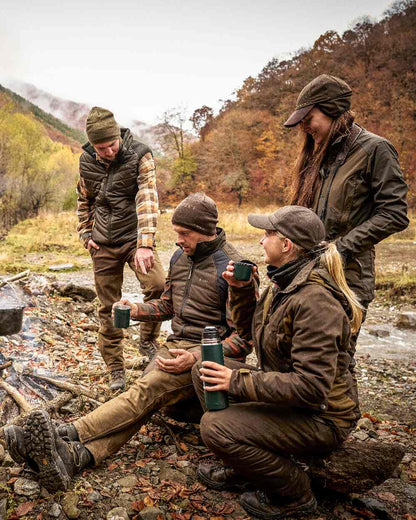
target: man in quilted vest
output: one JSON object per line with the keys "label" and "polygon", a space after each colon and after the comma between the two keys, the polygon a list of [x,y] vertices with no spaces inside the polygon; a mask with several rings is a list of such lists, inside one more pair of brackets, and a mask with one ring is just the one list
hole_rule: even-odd
{"label": "man in quilted vest", "polygon": [[10,455],[18,463],[26,462],[36,471],[43,486],[51,492],[67,489],[72,477],[89,465],[98,464],[107,457],[117,452],[158,409],[179,405],[188,418],[193,400],[197,401],[192,381],[191,369],[200,358],[200,345],[202,332],[205,326],[215,326],[220,333],[225,357],[243,361],[252,348],[251,341],[241,338],[231,322],[228,304],[228,286],[222,275],[230,260],[239,261],[243,259],[241,254],[227,241],[224,230],[217,227],[218,215],[214,201],[202,193],[189,195],[174,211],[172,221],[179,248],[172,256],[163,294],[160,298],[143,303],[133,304],[125,300],[121,301],[131,306],[131,315],[140,321],[155,322],[172,319],[172,333],[161,346],[142,376],[131,385],[128,390],[72,423],[65,423],[56,429],[45,410],[36,410],[28,418],[23,428],[11,425],[5,429],[6,445]]}
{"label": "man in quilted vest", "polygon": [[[109,110],[95,106],[90,112],[86,122],[86,130],[89,142],[83,147],[84,151],[80,158],[80,176],[77,188],[77,212],[79,224],[77,229],[84,245],[90,253],[92,258],[96,291],[100,302],[99,314],[100,324],[98,345],[103,358],[110,372],[110,388],[114,390],[123,389],[125,385],[123,352],[121,343],[123,338],[122,330],[113,326],[111,315],[112,304],[121,298],[124,265],[128,264],[138,279],[146,301],[159,297],[163,290],[164,272],[155,248],[154,236],[156,232],[158,209],[158,197],[156,187],[155,166],[151,150],[144,144],[134,140],[129,129],[120,128]],[[160,326],[156,323],[144,323],[140,330],[140,349],[151,356],[156,349]]]}

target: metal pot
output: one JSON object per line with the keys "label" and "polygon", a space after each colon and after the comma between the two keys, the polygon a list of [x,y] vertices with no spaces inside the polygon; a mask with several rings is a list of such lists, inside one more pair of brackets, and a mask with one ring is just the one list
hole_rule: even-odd
{"label": "metal pot", "polygon": [[0,336],[9,335],[18,333],[22,329],[23,313],[25,307],[23,306],[14,305],[9,307],[4,308],[0,308]]}

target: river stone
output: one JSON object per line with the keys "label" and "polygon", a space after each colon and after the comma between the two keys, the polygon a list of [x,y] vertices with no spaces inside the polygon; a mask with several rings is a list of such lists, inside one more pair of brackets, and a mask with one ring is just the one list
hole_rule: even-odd
{"label": "river stone", "polygon": [[62,508],[61,505],[56,502],[54,502],[48,512],[48,515],[54,518],[59,518],[62,512]]}
{"label": "river stone", "polygon": [[18,478],[14,484],[14,490],[16,494],[28,497],[37,497],[40,493],[40,487],[38,483],[32,480],[27,479],[23,478]]}
{"label": "river stone", "polygon": [[160,467],[160,472],[159,476],[160,480],[167,480],[185,484],[187,479],[186,475],[182,472],[175,469],[170,466],[163,461],[160,461],[159,465]]}
{"label": "river stone", "polygon": [[157,520],[164,519],[166,518],[164,512],[158,508],[152,506],[144,508],[141,512],[140,510],[140,518],[143,520]]}
{"label": "river stone", "polygon": [[4,498],[0,499],[0,520],[6,520],[7,516],[7,498]]}
{"label": "river stone", "polygon": [[124,477],[116,481],[116,484],[122,487],[123,488],[131,488],[135,487],[138,483],[138,479],[133,475],[129,475],[129,476]]}
{"label": "river stone", "polygon": [[382,327],[378,326],[368,326],[367,325],[366,330],[368,333],[377,337],[386,337],[390,335],[390,331]]}
{"label": "river stone", "polygon": [[89,493],[87,497],[88,499],[89,500],[93,502],[98,502],[102,500],[103,498],[99,492],[95,490],[90,493]]}
{"label": "river stone", "polygon": [[362,497],[355,497],[352,502],[353,506],[358,507],[364,508],[369,511],[377,515],[377,518],[380,518],[382,520],[393,520],[392,517],[387,510],[383,502],[373,498]]}
{"label": "river stone", "polygon": [[107,520],[129,520],[129,517],[125,508],[121,507],[116,507],[108,512],[107,516]]}
{"label": "river stone", "polygon": [[410,311],[406,311],[400,313],[396,322],[396,326],[400,328],[405,328],[416,329],[416,312]]}
{"label": "river stone", "polygon": [[79,497],[76,493],[70,492],[66,493],[62,499],[61,504],[64,512],[69,519],[73,520],[78,518],[80,514],[80,510],[77,507],[79,501]]}
{"label": "river stone", "polygon": [[86,285],[78,285],[71,283],[59,282],[55,282],[52,286],[57,292],[63,296],[70,297],[74,299],[80,299],[85,300],[89,302],[95,299],[96,295],[95,291],[94,286]]}
{"label": "river stone", "polygon": [[373,424],[371,420],[365,417],[362,417],[357,423],[357,428],[360,429],[366,430],[370,430],[373,428]]}

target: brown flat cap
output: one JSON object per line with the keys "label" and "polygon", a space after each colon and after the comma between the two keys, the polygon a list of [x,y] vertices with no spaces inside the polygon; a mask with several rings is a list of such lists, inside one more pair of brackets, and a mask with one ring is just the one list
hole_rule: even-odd
{"label": "brown flat cap", "polygon": [[325,228],[322,222],[316,214],[311,210],[305,207],[293,205],[291,206],[284,206],[273,213],[268,215],[262,215],[248,214],[248,222],[254,227],[271,231],[277,231],[297,245],[308,251],[317,245],[325,239]]}
{"label": "brown flat cap", "polygon": [[350,108],[352,91],[346,82],[339,78],[326,74],[322,74],[314,79],[304,87],[298,97],[295,110],[283,125],[289,127],[295,126],[316,106],[329,117],[336,118]]}

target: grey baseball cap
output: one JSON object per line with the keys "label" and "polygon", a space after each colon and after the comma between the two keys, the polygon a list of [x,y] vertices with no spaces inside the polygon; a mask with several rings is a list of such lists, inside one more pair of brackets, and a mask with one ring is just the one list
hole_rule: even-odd
{"label": "grey baseball cap", "polygon": [[254,227],[271,231],[278,231],[284,236],[288,238],[295,244],[309,251],[325,239],[325,228],[322,222],[316,214],[311,210],[305,207],[293,205],[283,207],[271,214],[265,215],[248,214],[248,222]]}

